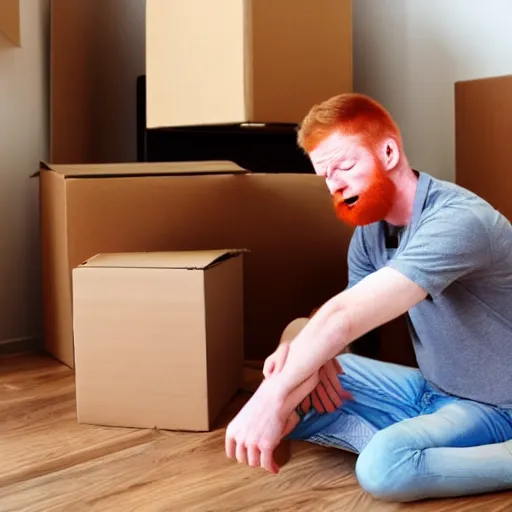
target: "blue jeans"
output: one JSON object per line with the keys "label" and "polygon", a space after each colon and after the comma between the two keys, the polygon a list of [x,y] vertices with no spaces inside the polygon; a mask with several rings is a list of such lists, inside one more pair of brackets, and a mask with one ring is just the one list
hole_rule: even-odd
{"label": "blue jeans", "polygon": [[428,384],[418,369],[377,361],[351,354],[343,354],[338,359],[345,372],[340,378],[343,387],[353,394],[353,400],[347,401],[333,413],[319,414],[313,408],[303,417],[295,429],[287,438],[343,449],[359,454],[356,465],[356,475],[362,488],[374,496],[387,501],[411,501],[429,498],[452,497],[512,489],[512,411],[451,396],[438,391]]}

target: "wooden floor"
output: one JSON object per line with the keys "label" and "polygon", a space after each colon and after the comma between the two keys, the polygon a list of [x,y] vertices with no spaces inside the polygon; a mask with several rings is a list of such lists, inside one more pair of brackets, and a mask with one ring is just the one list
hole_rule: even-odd
{"label": "wooden floor", "polygon": [[236,397],[217,428],[212,433],[196,434],[97,427],[76,424],[73,371],[48,357],[37,355],[4,357],[0,358],[0,512],[22,511],[41,512],[120,511],[198,511],[347,511],[427,511],[488,512],[512,510],[512,493],[490,495],[467,500],[446,500],[409,505],[389,504],[376,501],[361,491],[354,476],[355,457],[351,454],[300,443],[282,444],[279,457],[286,463],[280,475],[276,476],[229,461],[224,454],[224,428],[228,420],[244,402],[246,395]]}

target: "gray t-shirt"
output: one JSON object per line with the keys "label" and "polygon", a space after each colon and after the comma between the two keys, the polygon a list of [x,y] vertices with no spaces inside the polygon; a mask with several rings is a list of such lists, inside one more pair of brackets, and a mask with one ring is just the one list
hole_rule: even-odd
{"label": "gray t-shirt", "polygon": [[512,407],[512,227],[510,221],[477,195],[452,183],[437,179],[425,173],[419,173],[419,181],[415,198],[411,222],[396,232],[398,248],[386,248],[386,236],[390,227],[384,221],[357,228],[351,241],[348,258],[350,287],[369,274],[385,266],[392,267],[425,289],[430,296],[408,312],[411,334],[419,367],[425,377],[432,385],[449,394],[503,407]]}

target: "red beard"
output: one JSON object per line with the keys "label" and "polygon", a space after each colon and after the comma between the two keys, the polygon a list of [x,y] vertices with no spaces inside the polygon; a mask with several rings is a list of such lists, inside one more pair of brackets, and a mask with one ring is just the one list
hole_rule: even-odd
{"label": "red beard", "polygon": [[341,221],[353,226],[361,226],[380,221],[386,217],[392,206],[396,189],[394,184],[382,169],[377,161],[369,185],[359,196],[357,201],[352,205],[346,204],[340,191],[333,194],[333,201],[336,214]]}

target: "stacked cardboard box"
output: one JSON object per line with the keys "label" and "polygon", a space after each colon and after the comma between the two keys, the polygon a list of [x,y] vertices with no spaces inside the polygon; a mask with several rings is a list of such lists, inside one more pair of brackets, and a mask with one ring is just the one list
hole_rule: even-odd
{"label": "stacked cardboard box", "polygon": [[312,105],[335,94],[353,90],[352,0],[72,0],[52,0],[51,7],[51,158],[52,163],[83,163],[116,162],[135,159],[136,135],[135,101],[137,76],[146,75],[146,128],[157,131],[171,127],[207,126],[217,127],[245,123],[289,124],[293,126],[299,123]]}
{"label": "stacked cardboard box", "polygon": [[352,51],[352,0],[215,0],[147,0],[146,13],[147,124],[148,128],[235,123],[299,123],[312,105],[335,94],[351,91],[353,86]]}

